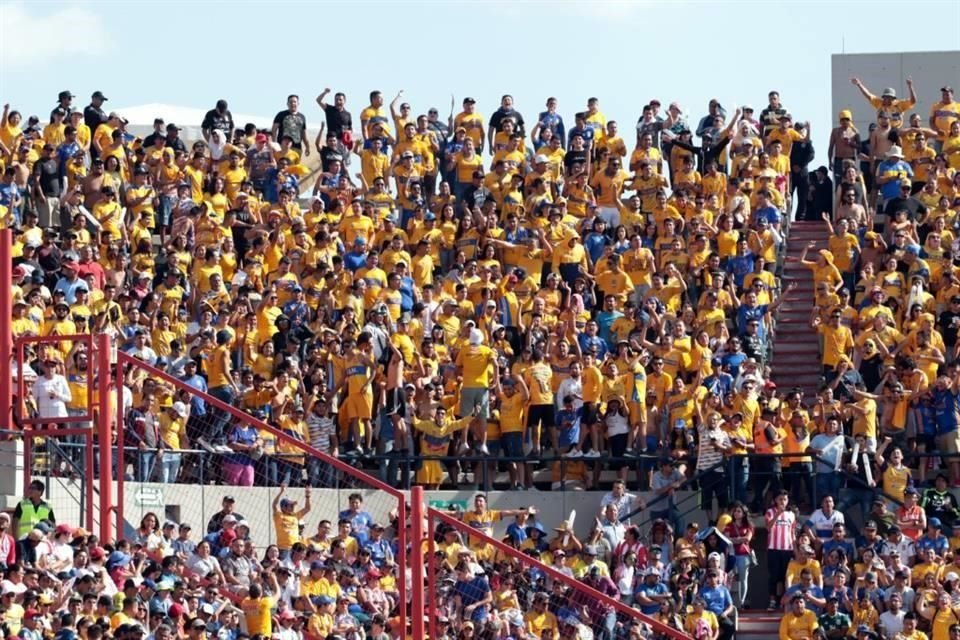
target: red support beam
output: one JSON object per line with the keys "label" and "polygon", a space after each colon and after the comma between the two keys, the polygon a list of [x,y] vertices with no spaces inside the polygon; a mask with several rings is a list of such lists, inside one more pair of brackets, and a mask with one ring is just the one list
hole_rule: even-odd
{"label": "red support beam", "polygon": [[[114,379],[108,390],[108,397],[111,390],[115,389],[116,396],[113,401],[115,405],[115,427],[108,418],[107,423],[111,431],[110,437],[105,446],[112,446],[113,442],[112,438],[115,432],[117,461],[115,465],[117,469],[116,480],[117,485],[116,500],[116,505],[112,507],[115,515],[115,531],[118,538],[124,535],[125,527],[124,516],[125,494],[125,473],[126,469],[125,450],[125,435],[123,401],[123,364],[118,360],[115,366]],[[107,473],[113,474],[112,466]],[[107,405],[109,417],[109,400]]]}
{"label": "red support beam", "polygon": [[410,535],[412,584],[411,589],[412,638],[425,638],[424,617],[426,613],[424,602],[424,585],[423,574],[424,570],[423,553],[423,544],[424,499],[422,486],[414,486],[411,490],[411,520]]}
{"label": "red support beam", "polygon": [[[12,229],[2,229],[0,233],[0,322],[3,328],[0,332],[0,363],[8,370],[7,374],[0,375],[0,428],[7,429],[13,429],[13,394],[12,377],[9,372],[13,359],[13,340],[11,324],[12,314]],[[23,378],[22,371],[18,377]]]}
{"label": "red support beam", "polygon": [[[398,508],[398,523],[397,527],[398,539],[398,552],[397,557],[399,581],[399,591],[401,598],[398,609],[400,632],[398,637],[405,638],[406,634],[408,615],[407,607],[409,595],[406,591],[406,569],[408,564],[407,553],[411,552],[408,538],[407,519],[408,515],[406,507],[405,497],[401,496]],[[412,575],[413,582],[417,579],[417,575]]]}
{"label": "red support beam", "polygon": [[428,553],[427,562],[427,593],[430,599],[428,617],[429,615],[429,638],[435,638],[439,637],[437,628],[438,616],[435,598],[437,593],[437,589],[436,576],[437,570],[435,554],[436,552],[436,528],[433,518],[427,518]]}
{"label": "red support beam", "polygon": [[87,531],[94,532],[95,528],[94,522],[95,518],[95,506],[99,507],[101,505],[96,502],[97,492],[94,488],[95,484],[95,472],[94,474],[95,460],[94,429],[89,429],[84,441],[84,463],[85,485],[83,489],[86,493],[85,514],[84,527]]}

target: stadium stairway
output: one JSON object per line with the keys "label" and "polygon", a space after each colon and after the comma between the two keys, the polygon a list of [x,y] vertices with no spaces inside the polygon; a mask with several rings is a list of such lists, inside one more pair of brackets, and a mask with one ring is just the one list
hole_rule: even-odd
{"label": "stadium stairway", "polygon": [[773,378],[781,393],[796,386],[802,389],[807,399],[815,395],[821,376],[818,354],[818,334],[809,324],[814,292],[813,272],[799,263],[803,249],[811,242],[817,242],[817,249],[825,247],[828,231],[825,224],[821,222],[795,221],[790,226],[782,277],[784,291],[788,283],[795,282],[798,287],[789,293],[780,308],[777,319],[772,358]]}
{"label": "stadium stairway", "polygon": [[780,620],[783,612],[741,609],[738,613],[738,628],[736,634],[736,640],[770,640],[778,637]]}

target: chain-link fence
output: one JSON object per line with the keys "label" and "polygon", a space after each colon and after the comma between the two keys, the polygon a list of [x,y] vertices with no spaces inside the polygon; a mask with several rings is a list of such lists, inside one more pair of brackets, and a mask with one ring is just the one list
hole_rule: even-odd
{"label": "chain-link fence", "polygon": [[425,600],[435,604],[428,623],[430,637],[480,638],[485,637],[588,638],[611,640],[634,638],[689,638],[684,632],[632,607],[633,587],[622,593],[624,582],[634,583],[621,572],[612,572],[606,563],[582,553],[580,542],[565,531],[566,523],[550,534],[532,516],[512,521],[496,512],[453,514],[429,508],[427,512],[426,574],[427,580]]}

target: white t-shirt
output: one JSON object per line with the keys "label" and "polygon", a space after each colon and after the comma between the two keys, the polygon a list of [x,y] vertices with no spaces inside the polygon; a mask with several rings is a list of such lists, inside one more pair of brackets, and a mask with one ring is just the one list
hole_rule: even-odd
{"label": "white t-shirt", "polygon": [[834,525],[839,524],[845,524],[844,516],[842,512],[834,510],[829,517],[824,514],[821,508],[812,513],[807,523],[814,531],[819,539],[829,539],[832,535]]}
{"label": "white t-shirt", "polygon": [[610,437],[629,433],[629,424],[627,418],[619,414],[611,414],[604,420],[607,428],[607,437]]}
{"label": "white t-shirt", "polygon": [[555,395],[555,400],[558,411],[564,409],[563,398],[568,395],[574,396],[573,405],[574,410],[580,409],[583,405],[582,394],[582,379],[576,379],[569,377],[561,382]]}
{"label": "white t-shirt", "polygon": [[891,638],[894,637],[902,631],[903,627],[903,620],[905,612],[901,607],[901,610],[895,614],[889,610],[880,615],[879,620],[885,630],[885,637]]}

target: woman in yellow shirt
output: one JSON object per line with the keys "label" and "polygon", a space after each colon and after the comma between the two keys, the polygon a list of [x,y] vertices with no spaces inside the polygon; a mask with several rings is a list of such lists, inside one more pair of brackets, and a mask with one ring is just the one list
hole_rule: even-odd
{"label": "woman in yellow shirt", "polygon": [[895,447],[891,450],[889,461],[885,463],[883,454],[892,441],[890,437],[886,437],[876,453],[875,458],[877,465],[881,468],[882,488],[884,493],[902,503],[905,499],[905,490],[913,484],[911,469],[903,464],[903,452],[899,447]]}
{"label": "woman in yellow shirt", "polygon": [[818,283],[823,282],[828,283],[831,287],[836,288],[842,281],[842,276],[839,270],[834,264],[834,256],[829,250],[821,249],[817,258],[814,262],[806,259],[808,251],[816,247],[816,242],[810,242],[803,250],[800,259],[802,265],[812,270],[814,281]]}

